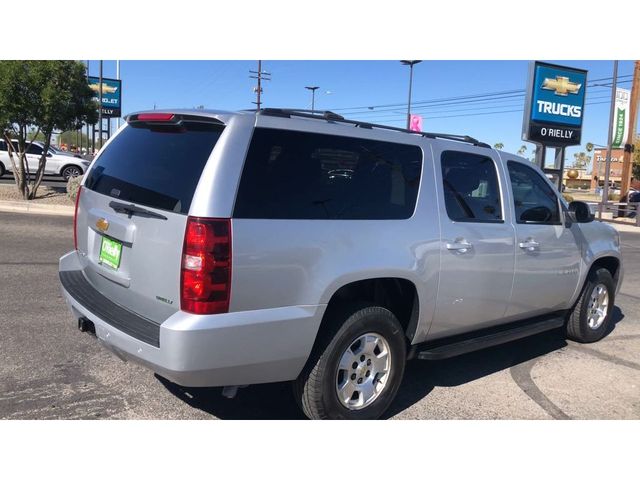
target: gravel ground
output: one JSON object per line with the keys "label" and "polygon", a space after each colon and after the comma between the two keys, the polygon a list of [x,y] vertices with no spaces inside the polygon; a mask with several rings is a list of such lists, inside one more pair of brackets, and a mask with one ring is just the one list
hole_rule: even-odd
{"label": "gravel ground", "polygon": [[[68,205],[73,205],[73,202],[66,196],[66,184],[62,183],[60,187],[40,186],[38,189],[36,199],[29,201],[31,202],[41,204]],[[18,191],[16,185],[0,185],[0,201],[24,201],[21,195]]]}

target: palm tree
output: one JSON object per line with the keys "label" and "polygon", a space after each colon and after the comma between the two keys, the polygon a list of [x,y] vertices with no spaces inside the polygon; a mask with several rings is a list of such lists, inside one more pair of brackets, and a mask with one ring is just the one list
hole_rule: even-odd
{"label": "palm tree", "polygon": [[494,143],[494,148],[498,150],[501,150],[504,146],[504,144],[502,143],[496,143],[495,145]]}
{"label": "palm tree", "polygon": [[526,145],[522,145],[517,152],[517,155],[522,156],[524,155],[527,149],[527,147]]}

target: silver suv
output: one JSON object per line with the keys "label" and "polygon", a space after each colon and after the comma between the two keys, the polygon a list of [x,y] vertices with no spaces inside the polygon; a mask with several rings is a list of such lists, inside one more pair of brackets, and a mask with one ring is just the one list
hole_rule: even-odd
{"label": "silver suv", "polygon": [[86,174],[77,200],[74,227],[75,249],[60,259],[59,275],[65,297],[81,330],[91,332],[118,356],[140,362],[167,379],[184,386],[224,386],[229,395],[240,385],[293,380],[293,393],[309,418],[372,419],[383,414],[397,394],[407,359],[441,359],[548,330],[564,328],[569,338],[582,342],[596,342],[612,329],[611,311],[623,277],[618,234],[611,226],[594,221],[586,203],[566,203],[539,168],[522,158],[496,150],[470,137],[413,132],[348,120],[336,114],[274,109],[255,112],[186,111],[144,112],[129,115],[126,126],[107,143]]}

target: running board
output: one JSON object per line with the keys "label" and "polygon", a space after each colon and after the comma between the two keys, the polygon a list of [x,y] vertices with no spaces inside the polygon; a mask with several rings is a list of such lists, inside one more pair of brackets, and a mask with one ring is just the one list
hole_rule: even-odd
{"label": "running board", "polygon": [[562,327],[565,321],[565,316],[554,316],[546,319],[525,325],[520,324],[509,329],[487,334],[453,342],[436,346],[426,346],[417,354],[417,358],[423,360],[436,360],[445,359],[479,350],[506,343],[540,333],[546,331]]}

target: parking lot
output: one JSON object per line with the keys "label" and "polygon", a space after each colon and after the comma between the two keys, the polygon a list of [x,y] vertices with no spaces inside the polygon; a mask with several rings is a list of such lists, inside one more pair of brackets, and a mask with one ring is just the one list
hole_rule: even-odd
{"label": "parking lot", "polygon": [[[93,337],[78,331],[61,295],[57,275],[58,258],[72,247],[72,218],[0,213],[0,353],[0,419],[67,419],[90,418],[155,419],[294,419],[302,417],[290,394],[288,384],[258,385],[241,389],[234,400],[222,398],[220,388],[181,388],[158,377],[138,365],[123,362],[100,346]],[[640,419],[640,233],[623,233],[621,237],[625,266],[625,281],[616,302],[614,330],[601,342],[587,346],[565,341],[560,332],[554,331],[487,350],[437,362],[414,361],[408,365],[404,382],[388,416],[397,419]]]}

